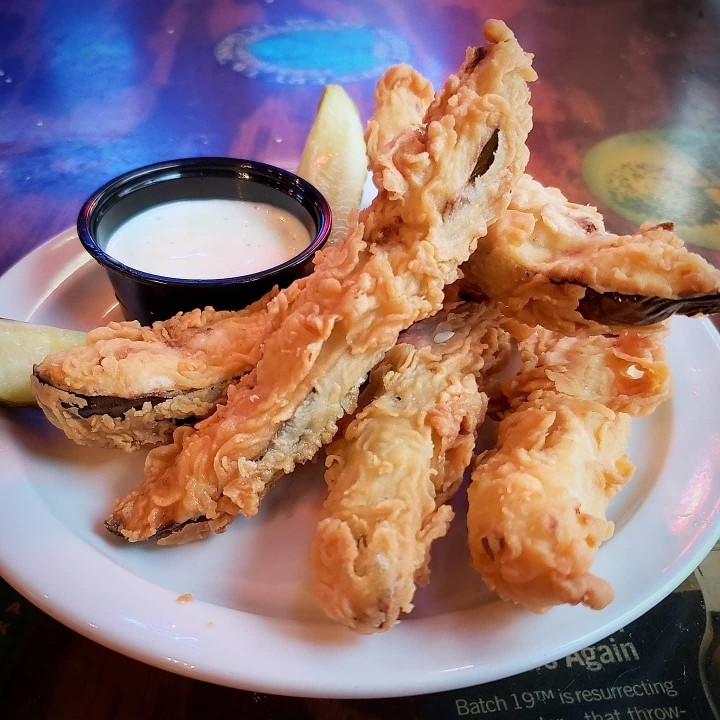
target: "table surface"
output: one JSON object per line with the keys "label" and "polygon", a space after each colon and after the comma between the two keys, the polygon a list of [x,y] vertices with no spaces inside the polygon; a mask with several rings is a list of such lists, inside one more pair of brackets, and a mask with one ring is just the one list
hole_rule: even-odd
{"label": "table surface", "polygon": [[[3,0],[0,13],[0,273],[36,247],[72,225],[83,200],[105,181],[130,168],[170,158],[211,155],[253,158],[292,169],[296,165],[324,83],[344,84],[366,121],[372,111],[374,84],[391,62],[410,62],[437,86],[460,64],[466,47],[480,43],[482,23],[490,16],[504,19],[535,58],[539,79],[533,86],[534,124],[529,172],[579,202],[598,206],[611,230],[628,233],[644,218],[675,221],[680,235],[709,260],[720,266],[720,6],[710,0],[485,0],[427,0],[301,1],[81,0],[62,3]],[[149,667],[103,648],[41,615],[43,644],[24,647],[0,698],[10,717],[192,717],[201,712],[220,717],[229,709],[242,717],[412,717],[412,701],[341,701],[288,699],[220,688]],[[79,698],[76,688],[89,682],[94,689]]]}

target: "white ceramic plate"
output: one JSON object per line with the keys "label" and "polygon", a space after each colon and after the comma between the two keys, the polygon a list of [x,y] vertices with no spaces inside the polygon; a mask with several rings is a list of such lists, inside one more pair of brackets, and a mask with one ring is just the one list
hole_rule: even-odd
{"label": "white ceramic plate", "polygon": [[[462,498],[458,500],[459,515],[449,535],[434,546],[431,585],[418,591],[416,611],[388,633],[362,638],[328,622],[313,604],[308,578],[307,552],[323,493],[321,472],[310,466],[280,482],[268,496],[258,517],[234,522],[226,533],[201,543],[173,548],[125,544],[108,535],[102,525],[114,499],[132,489],[141,479],[143,456],[74,447],[34,409],[0,412],[0,573],[36,605],[77,631],[120,652],[165,669],[229,686],[292,695],[339,697],[396,696],[459,688],[509,676],[567,655],[610,634],[656,604],[690,574],[718,539],[720,491],[720,341],[709,321],[674,319],[669,348],[676,384],[675,397],[649,418],[636,421],[630,453],[637,465],[636,476],[610,506],[617,533],[600,551],[594,569],[613,584],[617,599],[602,612],[563,606],[538,617],[497,602],[470,569],[464,536]],[[86,329],[114,314],[114,300],[103,273],[86,258],[73,232],[67,231],[30,254],[0,279],[0,316]],[[180,603],[178,597],[189,592],[194,600]]]}

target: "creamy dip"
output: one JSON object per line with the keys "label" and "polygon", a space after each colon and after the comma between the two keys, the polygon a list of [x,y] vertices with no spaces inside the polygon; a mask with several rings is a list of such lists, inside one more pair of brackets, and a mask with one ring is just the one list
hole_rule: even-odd
{"label": "creamy dip", "polygon": [[290,212],[266,203],[225,199],[205,199],[169,202],[152,207],[133,217],[118,227],[109,238],[105,253],[124,264],[140,271],[168,277],[188,279],[215,279],[247,275],[279,265],[300,253],[311,241],[310,235],[304,224]]}

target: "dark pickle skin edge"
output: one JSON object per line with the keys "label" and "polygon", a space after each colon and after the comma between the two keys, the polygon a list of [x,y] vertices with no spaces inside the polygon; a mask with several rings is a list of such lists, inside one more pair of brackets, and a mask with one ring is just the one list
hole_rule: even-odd
{"label": "dark pickle skin edge", "polygon": [[494,162],[496,152],[499,145],[499,129],[495,129],[490,138],[480,152],[474,168],[469,177],[469,182],[473,182],[476,178],[480,177],[486,173]]}
{"label": "dark pickle skin edge", "polygon": [[[116,396],[98,395],[86,395],[79,393],[65,390],[45,381],[36,374],[36,379],[44,385],[68,392],[86,403],[82,408],[76,403],[63,402],[62,406],[66,409],[74,408],[82,419],[87,419],[95,415],[107,415],[115,419],[122,418],[129,410],[140,410],[148,401],[153,407],[183,394],[189,394],[203,389],[171,392],[164,394],[141,396],[130,398],[125,398]],[[217,390],[217,396],[222,395],[222,389],[218,386],[205,388],[208,392]],[[200,418],[180,418],[177,423],[185,423],[189,421],[196,421]]]}
{"label": "dark pickle skin edge", "polygon": [[[180,523],[173,523],[159,529],[151,538],[156,541],[163,539],[177,532],[188,525],[196,523],[204,522],[208,519],[204,516],[200,516]],[[104,524],[106,529],[112,534],[125,539],[121,531],[121,524],[112,518],[109,518]]]}

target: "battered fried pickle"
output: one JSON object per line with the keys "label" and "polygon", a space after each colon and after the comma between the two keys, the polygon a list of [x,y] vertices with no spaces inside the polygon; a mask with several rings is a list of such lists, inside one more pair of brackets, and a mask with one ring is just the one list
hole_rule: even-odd
{"label": "battered fried pickle", "polygon": [[525,142],[532,122],[527,83],[535,77],[528,58],[504,23],[491,20],[484,29],[488,47],[471,49],[459,73],[450,77],[427,111],[422,127],[406,130],[375,162],[381,185],[377,198],[362,214],[358,226],[339,244],[324,251],[288,317],[267,340],[256,369],[228,390],[228,402],[194,428],[177,429],[173,444],[152,450],[147,459],[145,483],[118,503],[107,527],[131,541],[169,535],[192,523],[203,523],[203,528],[220,532],[236,514],[255,515],[262,497],[274,480],[315,455],[319,447],[333,437],[338,419],[355,406],[358,389],[370,370],[396,342],[400,331],[442,307],[444,286],[458,278],[458,268],[509,201],[510,194],[529,157]]}
{"label": "battered fried pickle", "polygon": [[668,330],[666,322],[654,334],[628,332],[613,336],[563,337],[543,328],[533,329],[505,319],[504,324],[519,341],[520,371],[502,387],[511,407],[500,423],[496,448],[478,457],[469,490],[468,532],[473,563],[489,585],[503,598],[538,612],[560,603],[582,603],[596,609],[605,606],[614,596],[609,585],[589,572],[598,546],[612,536],[613,524],[604,518],[609,501],[635,470],[626,455],[632,416],[646,415],[671,395],[671,377],[663,343]]}
{"label": "battered fried pickle", "polygon": [[301,280],[292,290],[279,295],[274,291],[242,311],[193,310],[143,328],[138,322],[115,322],[87,333],[87,344],[52,353],[34,368],[32,386],[38,403],[50,421],[77,443],[132,450],[142,446],[168,442],[178,424],[199,420],[211,414],[219,402],[223,402],[227,385],[253,368],[261,354],[264,339],[280,325],[301,285]]}
{"label": "battered fried pickle", "polygon": [[613,535],[613,524],[604,518],[610,499],[631,476],[634,468],[625,453],[630,431],[631,417],[624,413],[616,413],[600,403],[551,392],[537,392],[532,399],[506,416],[499,425],[497,447],[478,459],[468,492],[469,504],[467,523],[472,561],[487,583],[502,598],[536,612],[541,612],[558,603],[583,604],[598,610],[612,601],[613,592],[608,583],[589,572],[599,545]]}
{"label": "battered fried pickle", "polygon": [[697,254],[690,252],[673,232],[671,223],[642,226],[637,234],[619,237],[605,230],[602,218],[594,208],[571,203],[556,188],[546,188],[525,174],[514,191],[509,209],[492,226],[463,270],[469,286],[500,302],[504,313],[529,325],[539,324],[567,335],[582,333],[603,334],[621,328],[656,324],[675,313],[692,315],[720,311],[720,272]]}
{"label": "battered fried pickle", "polygon": [[509,336],[499,328],[499,315],[495,307],[463,304],[414,325],[371,373],[372,401],[352,420],[343,437],[328,448],[326,479],[329,491],[310,553],[317,599],[328,616],[363,634],[386,630],[396,623],[400,614],[411,612],[416,585],[426,584],[429,574],[430,545],[446,532],[454,513],[448,502],[458,489],[473,452],[476,426],[483,420],[488,400],[475,379],[509,354]]}

